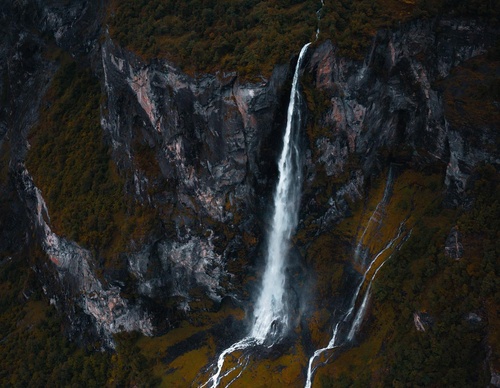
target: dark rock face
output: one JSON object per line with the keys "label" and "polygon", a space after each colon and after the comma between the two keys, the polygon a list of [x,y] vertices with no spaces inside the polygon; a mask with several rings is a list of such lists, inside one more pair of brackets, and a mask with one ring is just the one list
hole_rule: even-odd
{"label": "dark rock face", "polygon": [[[289,75],[287,67],[277,67],[270,80],[257,84],[241,84],[235,74],[207,75],[194,79],[184,74],[167,62],[159,61],[145,65],[133,55],[121,49],[108,39],[103,43],[101,53],[104,88],[107,99],[101,123],[112,144],[114,157],[118,164],[133,177],[128,192],[140,202],[175,207],[171,220],[174,230],[168,238],[160,237],[126,255],[130,271],[137,280],[137,293],[148,298],[175,297],[179,299],[177,307],[189,315],[190,290],[201,287],[208,298],[218,303],[226,294],[234,292],[226,266],[233,251],[242,247],[240,233],[256,228],[256,223],[263,220],[253,212],[259,206],[256,191],[258,185],[266,185],[268,173],[261,170],[262,159],[270,159],[275,155],[262,155],[263,142],[275,136],[276,124],[285,83]],[[137,162],[136,142],[141,142],[151,149],[162,176],[153,179]],[[237,233],[231,237],[216,233],[224,225],[229,225]],[[159,180],[167,183],[169,190],[154,190]],[[236,224],[234,210],[244,218]]]}
{"label": "dark rock face", "polygon": [[396,31],[382,31],[375,38],[371,50],[364,63],[357,63],[335,56],[335,48],[329,41],[322,44],[313,54],[308,68],[314,73],[316,87],[329,93],[331,106],[323,119],[323,124],[334,131],[334,138],[318,137],[313,145],[321,151],[317,161],[324,165],[328,176],[338,176],[345,170],[349,155],[356,154],[361,157],[363,172],[365,176],[380,163],[379,155],[385,148],[393,154],[405,150],[414,162],[440,161],[448,165],[446,173],[446,183],[450,190],[459,194],[463,193],[469,170],[480,161],[497,162],[498,155],[488,154],[465,143],[459,129],[450,128],[444,114],[442,95],[433,86],[433,82],[449,75],[451,69],[467,59],[483,53],[492,44],[495,34],[479,23],[469,21],[441,19],[437,21],[422,21],[409,24]]}
{"label": "dark rock face", "polygon": [[[108,98],[101,124],[110,137],[115,156],[121,165],[132,168],[134,159],[133,142],[135,137],[134,126],[140,127],[141,135],[155,152],[155,157],[164,178],[174,183],[174,190],[170,194],[175,196],[179,203],[203,216],[223,222],[229,220],[224,208],[228,194],[237,201],[247,201],[252,194],[251,180],[259,176],[258,165],[262,141],[270,134],[288,69],[278,68],[269,81],[258,85],[250,84],[240,85],[238,79],[234,74],[202,77],[198,79],[192,79],[168,63],[160,61],[146,65],[130,54],[117,47],[108,38],[102,47],[102,67],[104,79],[104,90]],[[143,201],[153,201],[146,194],[148,182],[142,171],[135,169],[134,174],[135,197]]]}
{"label": "dark rock face", "polygon": [[[141,309],[140,304],[132,304],[120,296],[120,288],[111,286],[105,287],[97,278],[90,263],[91,256],[90,252],[80,247],[74,242],[61,238],[51,231],[49,224],[50,220],[47,208],[39,190],[34,184],[32,179],[27,170],[23,170],[16,178],[17,190],[23,193],[27,210],[42,246],[48,257],[57,270],[59,282],[56,293],[53,285],[48,284],[45,290],[53,303],[60,306],[77,305],[91,318],[94,326],[93,330],[103,338],[110,347],[114,346],[110,335],[117,332],[138,330],[146,334],[152,334],[151,318]],[[73,306],[67,313],[74,324],[79,321]]]}
{"label": "dark rock face", "polygon": [[[0,149],[8,139],[11,148],[10,171],[27,217],[50,261],[39,272],[48,295],[71,319],[75,332],[92,329],[112,346],[111,333],[138,330],[149,335],[159,328],[156,322],[163,320],[167,329],[177,312],[190,316],[191,290],[200,288],[204,297],[216,303],[229,294],[244,299],[242,288],[227,268],[236,251],[245,249],[245,265],[252,266],[259,249],[257,244],[244,245],[242,234],[251,231],[261,239],[264,233],[266,202],[274,176],[274,159],[277,154],[290,77],[290,67],[278,65],[270,79],[258,84],[243,83],[236,74],[203,75],[196,79],[184,74],[171,63],[159,60],[145,63],[107,38],[99,44],[101,11],[96,2],[76,1],[65,4],[28,1],[2,9],[1,20],[10,30],[0,40],[0,90],[8,90],[8,104],[0,107]],[[314,87],[327,95],[327,111],[321,113],[322,125],[330,130],[328,136],[321,135],[310,137],[305,166],[308,173],[305,185],[310,186],[319,168],[323,168],[327,177],[336,178],[347,172],[347,178],[323,205],[307,197],[303,213],[320,206],[325,210],[316,221],[321,230],[326,230],[349,214],[349,201],[360,200],[369,177],[381,170],[389,158],[404,158],[415,164],[440,161],[446,167],[446,184],[456,198],[461,199],[470,170],[481,161],[497,163],[500,156],[469,145],[457,128],[450,128],[444,116],[442,96],[432,85],[435,80],[447,76],[454,66],[485,51],[493,40],[493,34],[480,24],[462,20],[441,20],[411,23],[396,31],[383,31],[378,34],[364,63],[337,57],[335,47],[327,41],[310,53],[306,71],[312,74]],[[127,177],[126,192],[138,202],[171,209],[163,221],[172,223],[168,233],[155,233],[123,253],[129,274],[104,280],[97,277],[94,259],[91,252],[53,233],[50,226],[50,212],[23,163],[28,149],[27,132],[36,122],[40,105],[57,65],[40,55],[46,44],[41,34],[52,36],[55,43],[89,65],[100,78],[105,99],[102,106],[101,125],[120,171]],[[159,173],[154,175],[138,162],[142,149],[146,149]],[[162,311],[161,299],[175,299],[173,310]],[[446,246],[457,259],[463,251],[454,249],[449,236]],[[124,297],[124,289],[132,289],[135,298]],[[353,169],[348,162],[355,156],[359,161]],[[455,242],[459,240],[458,231],[451,231]],[[220,232],[225,227],[230,228],[231,234]]]}
{"label": "dark rock face", "polygon": [[[3,90],[9,90],[10,104],[2,108],[0,146],[6,135],[13,151],[10,163],[12,176],[28,217],[49,260],[49,271],[40,271],[40,279],[48,296],[69,318],[76,332],[89,329],[78,316],[84,313],[98,334],[112,347],[111,334],[120,331],[138,330],[146,334],[154,332],[153,321],[163,320],[152,316],[140,297],[145,297],[156,312],[162,308],[153,301],[174,297],[178,309],[188,314],[191,290],[200,287],[208,298],[218,302],[228,293],[221,282],[232,288],[225,266],[229,255],[242,244],[239,234],[230,240],[215,234],[205,221],[215,225],[232,224],[234,216],[230,209],[256,208],[255,181],[267,184],[267,175],[260,172],[262,142],[280,135],[272,134],[289,71],[287,67],[278,67],[270,80],[259,84],[240,84],[235,74],[190,78],[167,62],[143,63],[133,55],[117,47],[109,39],[98,45],[100,10],[90,2],[75,2],[64,5],[27,2],[4,10],[2,17],[11,30],[2,43],[2,72],[12,85],[1,85]],[[122,274],[105,280],[96,276],[96,260],[91,252],[53,233],[50,226],[50,211],[24,165],[28,131],[36,123],[41,101],[58,66],[41,55],[47,44],[41,34],[52,36],[56,44],[92,66],[101,77],[106,100],[101,123],[113,151],[113,157],[122,171],[130,177],[125,190],[138,201],[152,206],[173,205],[176,213],[170,215],[174,230],[166,237],[155,234],[123,256],[134,282],[125,285]],[[136,164],[136,143],[142,141],[150,149],[162,175],[153,179]],[[231,227],[255,228],[256,218],[249,209],[242,223]],[[122,296],[122,291],[129,288],[138,297],[132,303]],[[169,185],[169,190],[157,190],[158,185]]]}
{"label": "dark rock face", "polygon": [[[24,159],[29,146],[26,140],[29,130],[37,121],[40,104],[56,68],[55,64],[42,55],[46,43],[41,35],[45,33],[53,33],[56,40],[62,47],[76,54],[88,53],[95,43],[100,26],[98,19],[98,8],[87,2],[79,2],[51,7],[40,2],[17,2],[2,9],[3,25],[7,26],[8,33],[2,36],[1,48],[2,52],[0,67],[2,80],[7,80],[8,84],[1,85],[7,103],[0,108],[0,146],[10,147],[10,177],[24,206],[23,212],[29,221],[29,230],[11,232],[30,234],[34,231],[50,262],[41,264],[36,270],[44,291],[53,303],[63,310],[72,325],[75,335],[96,333],[102,337],[108,345],[112,346],[111,333],[126,330],[140,330],[146,333],[152,329],[149,319],[140,309],[132,306],[120,296],[120,290],[115,287],[104,287],[95,276],[89,263],[90,253],[73,242],[61,238],[51,232],[49,213],[40,192],[24,166]],[[81,35],[89,39],[87,48],[81,45]],[[24,224],[20,222],[14,227],[22,229]],[[27,237],[23,243],[29,244]]]}

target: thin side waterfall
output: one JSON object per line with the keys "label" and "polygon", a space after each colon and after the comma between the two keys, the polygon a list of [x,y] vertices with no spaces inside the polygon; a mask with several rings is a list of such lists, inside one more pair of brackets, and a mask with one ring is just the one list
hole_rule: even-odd
{"label": "thin side waterfall", "polygon": [[[362,302],[358,310],[354,319],[347,337],[347,341],[352,341],[360,326],[364,318],[371,290],[372,284],[376,276],[379,271],[384,265],[392,256],[392,254],[380,264],[375,271],[370,281],[366,291]],[[402,245],[411,235],[411,229],[408,234],[404,237],[398,245],[396,250],[399,250]],[[399,229],[397,239],[402,233],[402,224]]]}
{"label": "thin side waterfall", "polygon": [[385,208],[389,201],[391,195],[392,189],[393,180],[394,180],[392,167],[390,167],[388,173],[386,184],[382,200],[378,203],[375,209],[371,215],[367,223],[355,249],[354,256],[354,262],[358,263],[363,250],[363,244],[366,233],[370,229],[371,225],[375,222],[380,223],[383,215]]}
{"label": "thin side waterfall", "polygon": [[318,23],[316,32],[315,36],[315,40],[317,41],[319,37],[320,31],[320,27],[321,15],[324,5],[324,0],[321,0],[321,8],[316,12],[317,18]]}
{"label": "thin side waterfall", "polygon": [[[321,355],[327,351],[337,348],[352,342],[364,318],[373,281],[379,271],[387,261],[391,258],[392,254],[376,267],[379,259],[385,252],[394,247],[394,251],[399,250],[402,245],[411,235],[411,230],[405,234],[405,219],[399,226],[396,236],[388,242],[384,248],[373,258],[365,271],[361,280],[352,298],[346,313],[340,316],[335,325],[332,337],[330,341],[326,347],[316,350],[313,355],[309,360],[308,365],[305,388],[311,388],[313,375],[318,367],[325,364],[329,358],[322,362],[314,362],[320,359]],[[367,278],[370,278],[370,280],[361,303],[356,311],[356,303]],[[368,276],[374,266],[376,268],[371,277]],[[353,319],[353,313],[356,312]],[[341,334],[340,331],[347,334]]]}
{"label": "thin side waterfall", "polygon": [[[297,225],[301,186],[301,162],[298,141],[301,119],[300,110],[296,108],[300,101],[299,84],[299,74],[304,57],[310,43],[306,43],[301,49],[294,73],[287,114],[287,119],[283,143],[283,148],[278,163],[279,177],[274,196],[274,205],[272,221],[267,241],[266,265],[263,277],[261,291],[255,306],[253,323],[250,333],[242,339],[223,351],[219,356],[216,367],[216,371],[202,387],[209,386],[213,388],[217,387],[222,379],[232,373],[239,368],[240,372],[229,384],[237,379],[248,362],[249,353],[245,353],[245,349],[259,345],[272,346],[281,338],[288,328],[289,316],[287,309],[285,290],[285,268],[291,236]],[[223,374],[223,369],[226,356],[236,351],[244,352],[237,361],[237,366],[229,369]]]}
{"label": "thin side waterfall", "polygon": [[366,291],[362,302],[357,312],[350,329],[347,338],[348,341],[352,341],[361,324],[363,320],[372,286],[373,281],[379,271],[384,265],[388,259],[385,259],[379,266],[375,271],[370,281]]}

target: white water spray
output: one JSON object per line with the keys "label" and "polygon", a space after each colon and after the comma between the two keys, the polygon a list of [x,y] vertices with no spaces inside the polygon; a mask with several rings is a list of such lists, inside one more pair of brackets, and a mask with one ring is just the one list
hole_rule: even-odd
{"label": "white water spray", "polygon": [[[340,321],[338,321],[334,329],[332,337],[330,341],[326,347],[316,350],[313,355],[309,360],[308,365],[305,388],[311,388],[312,380],[312,376],[314,372],[315,372],[319,365],[313,366],[313,362],[322,354],[328,350],[334,349],[338,347],[337,342],[337,337]],[[326,363],[328,361],[328,360],[324,362]]]}
{"label": "white water spray", "polygon": [[269,347],[278,341],[287,329],[289,320],[285,296],[285,274],[284,270],[289,249],[290,238],[296,227],[300,202],[301,174],[300,152],[298,146],[298,139],[301,122],[300,110],[296,108],[300,100],[299,87],[299,76],[301,67],[309,42],[300,51],[294,74],[287,114],[287,119],[283,143],[283,148],[278,162],[279,178],[274,195],[274,205],[272,221],[267,243],[266,264],[262,282],[262,288],[255,307],[253,324],[249,335],[224,350],[219,356],[217,363],[217,370],[202,387],[209,385],[213,388],[217,387],[222,379],[240,367],[240,372],[229,384],[238,378],[248,362],[248,355],[243,354],[237,362],[237,366],[230,369],[223,374],[222,372],[226,356],[236,351],[243,351],[250,347],[264,344]]}
{"label": "white water spray", "polygon": [[283,149],[278,163],[279,171],[279,178],[274,197],[274,210],[268,242],[268,246],[266,258],[266,266],[263,278],[261,293],[257,301],[254,313],[254,322],[250,337],[263,342],[266,338],[279,336],[288,327],[288,315],[284,298],[285,280],[284,268],[289,248],[289,240],[297,224],[297,218],[300,202],[301,175],[300,160],[300,153],[296,145],[297,129],[300,125],[300,111],[295,109],[300,97],[298,89],[300,67],[310,42],[301,49],[294,75],[287,115],[287,121],[283,143]]}

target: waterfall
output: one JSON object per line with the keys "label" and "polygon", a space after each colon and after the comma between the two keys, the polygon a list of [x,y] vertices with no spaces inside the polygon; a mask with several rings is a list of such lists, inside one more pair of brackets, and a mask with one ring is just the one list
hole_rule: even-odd
{"label": "waterfall", "polygon": [[274,196],[274,211],[268,241],[268,245],[266,257],[266,267],[263,277],[261,293],[257,301],[254,313],[254,321],[251,336],[261,342],[270,337],[279,337],[288,325],[288,317],[284,295],[285,277],[284,270],[289,247],[289,240],[297,224],[297,219],[300,202],[301,174],[300,161],[300,154],[297,144],[297,139],[301,122],[300,111],[295,109],[300,97],[298,89],[300,68],[306,51],[310,43],[307,43],[302,49],[295,69],[287,114],[287,120],[283,143],[283,147],[278,165],[279,169],[279,177]]}
{"label": "waterfall", "polygon": [[388,203],[390,199],[394,177],[393,176],[393,171],[392,166],[389,168],[388,175],[382,199],[377,205],[370,217],[359,240],[354,252],[354,261],[358,264],[361,254],[367,252],[363,252],[363,243],[366,235],[373,222],[380,223],[385,211],[385,208]]}
{"label": "waterfall", "polygon": [[324,5],[324,0],[321,0],[321,8],[316,12],[317,18],[317,28],[315,36],[315,40],[317,41],[319,37],[320,31],[320,27],[321,15]]}
{"label": "waterfall", "polygon": [[361,324],[363,320],[367,305],[373,281],[379,271],[383,266],[387,260],[386,258],[375,271],[370,281],[364,297],[351,326],[347,338],[348,341],[352,341]]}
{"label": "waterfall", "polygon": [[[346,313],[340,316],[335,325],[333,332],[332,338],[326,347],[316,350],[309,360],[308,365],[305,388],[311,388],[313,375],[319,365],[314,365],[314,361],[318,359],[325,352],[339,347],[352,341],[362,322],[367,308],[369,296],[373,282],[377,274],[387,261],[392,255],[392,253],[381,263],[377,266],[380,257],[389,249],[394,248],[394,251],[399,250],[411,235],[411,230],[404,235],[406,219],[399,226],[396,236],[389,241],[385,246],[371,261],[354,293]],[[356,303],[367,278],[369,278],[369,274],[372,270],[372,268],[376,268],[371,277],[361,303],[357,311],[356,310]],[[347,330],[347,335],[344,335],[344,341],[339,341],[339,331],[344,326]],[[356,311],[353,319],[351,315]],[[394,246],[397,241],[398,243]]]}
{"label": "waterfall", "polygon": [[[291,236],[297,225],[301,186],[301,170],[300,151],[298,145],[299,132],[301,124],[300,110],[295,108],[300,102],[299,83],[299,74],[304,57],[310,43],[306,43],[302,48],[295,68],[287,113],[287,119],[283,142],[283,148],[278,161],[279,178],[273,198],[274,202],[273,214],[267,241],[266,264],[262,282],[262,288],[255,306],[253,324],[250,332],[246,337],[227,348],[219,355],[215,371],[210,378],[202,387],[209,385],[213,388],[218,386],[221,379],[235,371],[238,367],[242,370],[248,362],[248,355],[243,354],[237,361],[238,365],[223,374],[222,372],[226,356],[236,351],[243,351],[248,348],[264,344],[269,347],[276,343],[287,330],[289,320],[286,302],[285,287],[285,269]],[[231,382],[238,378],[239,374]]]}

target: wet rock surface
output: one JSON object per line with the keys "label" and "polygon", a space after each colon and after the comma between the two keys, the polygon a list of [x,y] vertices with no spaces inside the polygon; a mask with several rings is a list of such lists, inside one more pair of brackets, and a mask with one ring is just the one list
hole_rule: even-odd
{"label": "wet rock surface", "polygon": [[458,229],[455,227],[451,229],[451,230],[446,240],[445,247],[445,251],[446,255],[454,259],[458,260],[464,256],[464,250],[463,245],[461,241],[462,240],[462,236]]}
{"label": "wet rock surface", "polygon": [[[274,163],[278,153],[292,66],[277,66],[270,79],[257,83],[246,83],[235,74],[188,76],[166,60],[144,61],[114,43],[100,27],[100,8],[93,2],[45,3],[34,1],[14,4],[0,12],[8,33],[0,38],[0,90],[6,89],[5,79],[9,79],[7,104],[0,107],[0,147],[11,146],[10,169],[21,202],[48,260],[44,266],[42,283],[55,304],[72,318],[74,330],[94,330],[112,346],[111,334],[121,331],[137,330],[149,335],[174,324],[178,313],[184,318],[193,312],[193,289],[200,290],[202,297],[216,303],[228,295],[246,301],[244,286],[232,279],[242,279],[241,273],[232,273],[228,268],[241,250],[246,252],[238,271],[255,272],[260,239],[264,234],[268,201],[276,173]],[[446,166],[446,184],[455,199],[461,201],[471,169],[482,161],[498,163],[498,150],[486,150],[470,143],[460,128],[451,127],[445,117],[442,96],[432,83],[450,74],[451,69],[470,58],[485,52],[492,43],[495,35],[479,22],[441,18],[434,21],[412,22],[394,31],[380,31],[363,63],[337,57],[335,46],[327,40],[309,53],[305,72],[312,74],[313,86],[327,95],[327,108],[320,120],[329,133],[309,136],[305,170],[309,171],[302,213],[318,212],[313,222],[324,232],[350,213],[350,204],[361,199],[367,183],[392,159],[413,164],[438,162]],[[51,232],[49,210],[23,163],[29,148],[27,135],[37,120],[43,96],[58,65],[41,55],[47,44],[41,34],[48,34],[56,45],[71,53],[80,62],[90,66],[100,79],[103,93],[101,126],[112,151],[113,159],[126,179],[125,193],[141,204],[170,207],[163,220],[170,225],[123,252],[127,275],[97,277],[99,258],[92,252]],[[322,190],[311,185],[321,168],[328,180],[338,179],[333,193],[323,202],[315,196]],[[448,256],[458,259],[464,255],[458,230],[452,230],[445,243]],[[150,172],[138,161],[145,148],[159,174]],[[161,304],[170,297],[174,306]],[[70,306],[75,299],[79,309]]]}

